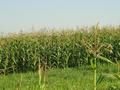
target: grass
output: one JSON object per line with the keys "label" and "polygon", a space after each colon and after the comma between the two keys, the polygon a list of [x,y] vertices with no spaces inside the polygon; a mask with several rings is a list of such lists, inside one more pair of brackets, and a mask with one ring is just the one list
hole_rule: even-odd
{"label": "grass", "polygon": [[[50,69],[47,73],[46,75],[45,90],[93,90],[93,80],[92,75],[93,77],[93,71],[90,66],[82,67],[78,68],[74,68],[56,69]],[[37,72],[29,72],[25,73],[20,73],[5,75],[7,76],[1,75],[0,78],[0,90],[40,90],[39,84],[38,84],[39,82],[38,77],[39,79]],[[116,79],[109,77],[103,79],[102,83],[98,84],[97,86],[97,90],[120,90],[120,81]],[[111,66],[113,65],[105,64],[103,65],[99,65],[99,70],[97,70],[97,79],[98,79],[100,74],[103,73],[117,73],[117,67]],[[22,80],[21,78],[22,75]]]}

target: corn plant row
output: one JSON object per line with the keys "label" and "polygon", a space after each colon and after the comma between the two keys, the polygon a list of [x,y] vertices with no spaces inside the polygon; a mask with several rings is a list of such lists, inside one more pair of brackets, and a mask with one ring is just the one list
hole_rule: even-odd
{"label": "corn plant row", "polygon": [[[43,33],[45,32],[40,32],[34,33],[36,32],[31,33],[23,34],[25,33],[9,35],[5,37],[0,36],[0,72],[6,73],[13,72],[20,72],[33,71],[37,70],[39,62],[39,60],[41,64],[46,64],[48,68],[49,67],[61,68],[74,67],[78,67],[82,65],[86,65],[90,64],[90,59],[94,57],[88,53],[85,48],[86,48],[87,45],[85,46],[84,42],[90,41],[88,42],[94,43],[94,37],[93,39],[95,28],[93,27],[90,28],[84,28],[74,31],[75,30],[71,31],[67,30],[59,32],[50,32]],[[114,60],[113,62],[116,62],[116,60],[120,60],[120,27],[103,27],[99,29],[99,40],[98,40],[103,46],[108,43],[111,45],[106,45],[109,47],[104,47],[107,49],[101,49],[103,56],[109,59]],[[107,52],[106,50],[110,50],[106,48],[112,48],[112,50],[111,52]],[[100,63],[103,63],[105,61],[100,61]]]}

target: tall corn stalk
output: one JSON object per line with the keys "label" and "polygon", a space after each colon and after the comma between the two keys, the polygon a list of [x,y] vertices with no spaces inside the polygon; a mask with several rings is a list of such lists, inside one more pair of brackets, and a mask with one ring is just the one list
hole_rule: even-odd
{"label": "tall corn stalk", "polygon": [[39,81],[40,90],[45,90],[45,80],[46,76],[45,78],[46,70],[46,65],[42,65],[40,62],[40,61],[39,59],[38,69]]}
{"label": "tall corn stalk", "polygon": [[112,52],[112,48],[111,44],[106,44],[108,45],[102,44],[100,43],[99,39],[99,35],[100,27],[99,29],[98,25],[94,28],[93,35],[93,40],[87,42],[83,37],[83,43],[86,49],[87,52],[89,52],[87,53],[91,55],[92,53],[93,57],[93,59],[89,62],[91,62],[91,66],[92,66],[94,72],[92,73],[94,73],[93,78],[93,90],[96,90],[97,86],[96,87],[97,84],[96,83],[97,71],[96,73],[97,68],[96,65],[97,67],[96,63],[97,65],[97,60],[99,60],[100,59],[113,64],[115,63],[111,62],[112,61],[106,58],[101,56],[102,53],[101,50],[102,49],[107,47],[108,51]]}

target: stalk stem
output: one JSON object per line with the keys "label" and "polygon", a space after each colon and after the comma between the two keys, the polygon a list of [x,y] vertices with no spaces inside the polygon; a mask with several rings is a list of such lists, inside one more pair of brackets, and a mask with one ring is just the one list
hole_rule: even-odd
{"label": "stalk stem", "polygon": [[96,57],[94,60],[94,78],[93,76],[94,80],[94,90],[96,90]]}

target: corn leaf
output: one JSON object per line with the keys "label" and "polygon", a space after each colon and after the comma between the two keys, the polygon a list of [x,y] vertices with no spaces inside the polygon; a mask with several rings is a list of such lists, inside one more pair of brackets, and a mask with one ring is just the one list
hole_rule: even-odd
{"label": "corn leaf", "polygon": [[107,62],[112,64],[116,64],[114,63],[110,60],[102,56],[97,56],[97,58]]}

